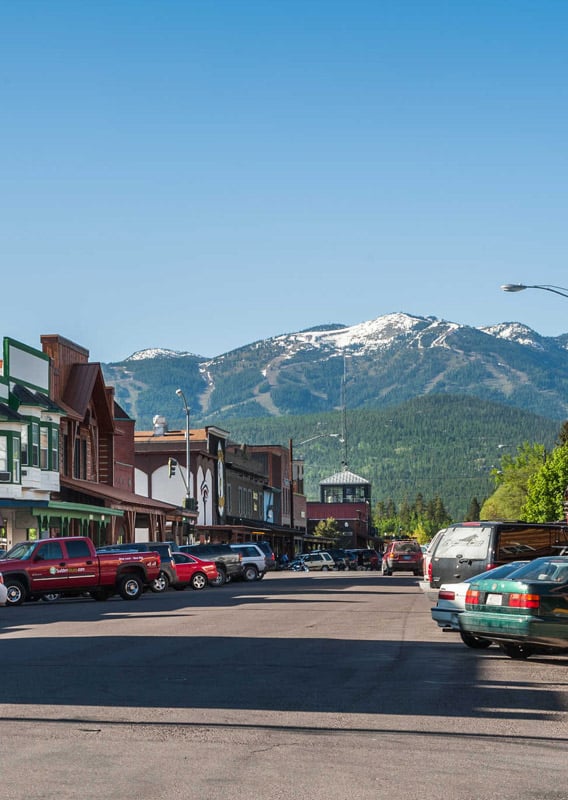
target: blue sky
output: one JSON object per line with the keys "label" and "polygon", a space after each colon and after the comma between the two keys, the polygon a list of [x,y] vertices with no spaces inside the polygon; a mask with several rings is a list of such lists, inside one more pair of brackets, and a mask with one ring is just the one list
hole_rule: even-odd
{"label": "blue sky", "polygon": [[114,361],[146,347],[164,347],[213,356],[262,338],[331,322],[354,324],[398,310],[478,326],[521,320],[545,336],[565,333],[566,300],[542,290],[507,295],[498,288],[507,282],[567,286],[568,3],[558,0],[258,0],[4,0],[0,5],[0,245],[3,297],[1,333],[38,347],[41,333],[59,333],[89,348],[92,360]]}

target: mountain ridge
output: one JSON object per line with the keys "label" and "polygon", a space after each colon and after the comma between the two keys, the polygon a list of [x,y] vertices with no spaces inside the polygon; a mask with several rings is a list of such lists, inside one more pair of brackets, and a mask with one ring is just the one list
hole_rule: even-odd
{"label": "mountain ridge", "polygon": [[183,387],[196,424],[222,424],[223,419],[329,412],[341,408],[382,408],[428,394],[465,394],[499,402],[555,419],[568,417],[568,334],[546,338],[519,322],[504,322],[478,328],[450,321],[396,312],[350,326],[333,322],[263,339],[210,358],[183,351],[154,348],[138,351],[122,361],[102,365],[107,382],[115,385],[117,400],[141,427],[149,428],[154,414],[164,414],[173,421],[181,421],[184,416],[174,389]]}

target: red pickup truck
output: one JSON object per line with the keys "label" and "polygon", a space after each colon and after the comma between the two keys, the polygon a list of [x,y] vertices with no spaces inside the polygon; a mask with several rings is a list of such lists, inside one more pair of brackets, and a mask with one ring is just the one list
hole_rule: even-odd
{"label": "red pickup truck", "polygon": [[0,560],[0,568],[7,591],[7,605],[18,605],[29,599],[37,599],[49,594],[76,595],[88,593],[96,600],[106,600],[117,592],[125,601],[139,598],[147,586],[160,574],[160,558],[157,552],[120,552],[97,555],[93,542],[87,537],[63,537],[33,541],[24,541],[13,546]]}

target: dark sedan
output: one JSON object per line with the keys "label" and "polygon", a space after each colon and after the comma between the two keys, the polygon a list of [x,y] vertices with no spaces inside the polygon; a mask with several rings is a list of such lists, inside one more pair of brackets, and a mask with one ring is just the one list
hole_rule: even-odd
{"label": "dark sedan", "polygon": [[469,634],[496,642],[510,658],[525,659],[534,654],[568,652],[568,556],[538,558],[516,571],[511,579],[497,580],[480,576],[470,583],[465,602],[465,611],[459,617],[460,629]]}

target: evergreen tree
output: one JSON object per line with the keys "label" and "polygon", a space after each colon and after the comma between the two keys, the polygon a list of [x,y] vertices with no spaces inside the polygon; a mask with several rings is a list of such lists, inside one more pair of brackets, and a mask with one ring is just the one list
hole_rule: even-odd
{"label": "evergreen tree", "polygon": [[481,507],[478,501],[477,497],[473,497],[471,501],[465,521],[477,521],[480,519],[480,515]]}
{"label": "evergreen tree", "polygon": [[562,426],[558,435],[558,442],[560,446],[568,444],[568,421],[565,421]]}

